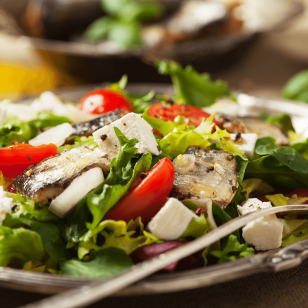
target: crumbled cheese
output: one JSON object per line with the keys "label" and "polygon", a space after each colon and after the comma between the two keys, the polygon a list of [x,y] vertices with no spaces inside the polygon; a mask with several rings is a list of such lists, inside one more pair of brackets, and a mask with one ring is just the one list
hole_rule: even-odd
{"label": "crumbled cheese", "polygon": [[6,193],[3,188],[3,186],[0,186],[0,225],[5,220],[6,216],[7,213],[11,213],[12,212],[12,208],[14,205],[13,200],[12,198],[8,198]]}
{"label": "crumbled cheese", "polygon": [[[249,223],[242,229],[243,233],[243,237],[247,243],[254,245],[257,250],[267,250],[279,248],[281,246],[282,240],[283,225],[278,219],[275,214],[271,214],[263,217]],[[267,208],[271,208],[272,207],[270,202],[263,202],[256,198],[251,198],[242,206],[237,206],[241,214],[244,214]]]}
{"label": "crumbled cheese", "polygon": [[231,138],[231,140],[237,147],[241,149],[248,158],[252,158],[254,153],[255,145],[258,138],[256,133],[250,133],[248,134],[240,134],[240,139],[238,142],[236,139],[236,135],[238,134],[230,134]]}
{"label": "crumbled cheese", "polygon": [[159,238],[163,240],[173,240],[177,239],[184,233],[193,217],[198,218],[198,216],[191,211],[177,199],[173,198],[169,198],[167,202],[153,218],[148,225],[148,229],[155,235]]}
{"label": "crumbled cheese", "polygon": [[116,127],[129,139],[136,138],[140,141],[134,146],[138,149],[138,153],[151,153],[158,156],[161,152],[159,148],[154,135],[152,131],[152,127],[139,115],[134,113],[130,113],[119,119],[104,127],[99,129],[93,133],[94,139],[97,144],[98,144],[100,149],[106,154],[108,154],[108,159],[110,160],[118,155],[120,145],[118,139],[114,131],[114,127]]}

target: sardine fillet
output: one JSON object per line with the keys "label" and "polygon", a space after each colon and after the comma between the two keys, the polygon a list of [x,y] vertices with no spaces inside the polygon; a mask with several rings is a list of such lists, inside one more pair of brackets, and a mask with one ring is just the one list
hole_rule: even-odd
{"label": "sardine fillet", "polygon": [[49,199],[53,199],[66,189],[73,180],[84,172],[92,168],[99,167],[105,172],[109,171],[110,167],[110,163],[102,154],[98,149],[94,151],[84,146],[80,146],[68,151],[63,151],[62,153],[45,159],[41,162],[35,165],[30,166],[22,175],[20,175],[15,179],[14,184],[17,191],[24,196],[28,197],[36,202],[47,203]]}
{"label": "sardine fillet", "polygon": [[191,154],[195,156],[195,162],[194,167],[185,174],[175,173],[174,185],[171,194],[171,196],[181,199],[194,197],[199,198],[209,198],[223,208],[225,208],[232,200],[239,186],[237,170],[237,165],[235,157],[229,153],[222,151],[208,150],[198,147],[189,147],[186,153]]}

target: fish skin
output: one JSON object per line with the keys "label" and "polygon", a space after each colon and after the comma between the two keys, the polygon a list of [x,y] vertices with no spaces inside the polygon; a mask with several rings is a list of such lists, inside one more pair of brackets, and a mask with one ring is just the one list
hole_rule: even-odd
{"label": "fish skin", "polygon": [[105,172],[110,171],[110,163],[99,150],[92,150],[84,146],[80,146],[68,151],[64,151],[57,155],[47,158],[35,165],[28,167],[26,171],[15,179],[14,184],[17,191],[24,196],[28,197],[36,202],[47,203],[49,199],[53,199],[66,189],[73,180],[84,172],[92,168],[99,167]]}
{"label": "fish skin", "polygon": [[223,113],[215,113],[215,115],[214,120],[216,125],[221,129],[225,129],[230,133],[244,133],[246,132],[246,128],[244,123],[241,120],[241,119],[230,116]]}
{"label": "fish skin", "polygon": [[278,126],[274,124],[270,124],[263,120],[259,118],[251,117],[241,117],[240,119],[245,125],[246,129],[246,133],[256,133],[258,137],[258,138],[271,136],[270,137],[276,138],[276,145],[283,146],[281,145],[288,146],[290,145],[289,139],[286,137]]}
{"label": "fish skin", "polygon": [[83,122],[80,122],[72,125],[74,131],[70,137],[69,138],[73,136],[88,136],[92,134],[95,131],[123,117],[127,112],[120,109],[116,109],[115,111],[109,112],[98,117],[92,120]]}
{"label": "fish skin", "polygon": [[195,155],[195,163],[194,168],[190,170],[185,174],[175,173],[174,185],[170,195],[171,197],[175,197],[180,199],[191,198],[209,198],[224,209],[232,200],[239,186],[236,160],[234,156],[224,151],[209,150],[199,147],[189,147],[185,153]]}

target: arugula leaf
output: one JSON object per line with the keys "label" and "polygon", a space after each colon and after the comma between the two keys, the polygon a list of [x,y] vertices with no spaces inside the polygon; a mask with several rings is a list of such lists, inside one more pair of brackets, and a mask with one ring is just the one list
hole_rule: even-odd
{"label": "arugula leaf", "polygon": [[72,215],[68,217],[66,222],[62,229],[63,231],[63,236],[66,241],[75,243],[80,241],[82,237],[87,231],[88,230],[86,224],[90,215],[90,212],[87,205],[87,196],[83,198],[77,203],[76,208]]}
{"label": "arugula leaf", "polygon": [[70,259],[69,251],[66,248],[66,244],[62,238],[61,229],[55,224],[51,222],[40,222],[28,219],[22,219],[21,221],[25,224],[29,226],[29,228],[39,234],[42,240],[43,246],[45,250],[55,261],[59,262]]}
{"label": "arugula leaf", "polygon": [[173,61],[162,60],[157,62],[158,71],[162,74],[169,74],[171,78],[176,91],[176,96],[175,101],[180,102],[199,107],[206,107],[214,104],[217,98],[223,96],[230,95],[227,83],[222,81],[211,81],[209,74],[200,74],[191,66],[186,66],[185,69],[179,64]]}
{"label": "arugula leaf", "polygon": [[259,116],[260,118],[264,120],[270,124],[274,124],[278,125],[283,132],[284,134],[288,135],[288,132],[291,131],[295,132],[290,115],[286,114],[282,114],[273,116],[271,116],[266,113],[261,113]]}
{"label": "arugula leaf", "polygon": [[93,278],[102,279],[106,279],[121,273],[126,270],[133,266],[133,263],[129,256],[123,250],[112,247],[102,249],[92,253],[88,261],[88,262],[81,261],[77,259],[72,259],[68,261],[60,263],[60,267],[63,275],[78,277]]}
{"label": "arugula leaf", "polygon": [[284,87],[282,92],[282,96],[287,99],[295,100],[303,102],[308,103],[308,70],[305,70],[297,74],[288,81]]}
{"label": "arugula leaf", "polygon": [[299,153],[306,159],[308,160],[308,138],[305,140],[298,140],[291,142],[291,147]]}
{"label": "arugula leaf", "polygon": [[13,229],[4,226],[0,226],[0,266],[4,267],[11,263],[17,262],[23,264],[29,261],[39,261],[44,255],[44,251],[42,242],[41,238],[37,233],[23,228]]}
{"label": "arugula leaf", "polygon": [[94,141],[94,137],[92,136],[87,137],[85,136],[80,137],[76,136],[74,136],[67,139],[70,140],[74,140],[74,143],[72,144],[68,144],[58,147],[58,153],[60,153],[65,150],[70,150],[76,147],[82,146],[86,146],[91,149],[95,149],[99,145]]}
{"label": "arugula leaf", "polygon": [[265,155],[260,158],[250,162],[248,164],[245,175],[246,178],[259,178],[274,186],[292,188],[308,186],[308,161],[295,150],[289,147],[277,146],[275,144],[275,139],[268,137],[258,138],[256,143],[255,152],[259,155]]}
{"label": "arugula leaf", "polygon": [[[213,202],[212,205],[213,214],[216,224],[219,226],[233,219],[220,207],[220,206]],[[236,236],[238,240],[241,240],[240,234],[239,230],[237,230],[232,233],[232,234]],[[223,241],[222,242],[226,240],[226,238],[225,238],[221,240]]]}
{"label": "arugula leaf", "polygon": [[236,236],[232,234],[228,236],[228,241],[225,247],[220,251],[216,250],[217,251],[211,251],[208,253],[218,258],[218,262],[216,263],[222,263],[235,260],[239,258],[246,257],[248,257],[254,255],[254,249],[250,247],[248,247],[248,244],[240,244]]}
{"label": "arugula leaf", "polygon": [[133,183],[140,175],[142,173],[147,171],[151,165],[152,156],[150,153],[141,156],[141,157],[137,162],[134,168],[132,168],[131,160],[135,157],[138,150],[133,146],[139,141],[136,139],[127,139],[118,128],[114,128],[120,144],[120,150],[117,157],[112,160],[110,166],[110,173],[104,182],[87,195],[87,204],[89,209],[93,216],[93,220],[92,225],[88,224],[88,228],[91,229],[95,228],[109,210],[118,202]]}

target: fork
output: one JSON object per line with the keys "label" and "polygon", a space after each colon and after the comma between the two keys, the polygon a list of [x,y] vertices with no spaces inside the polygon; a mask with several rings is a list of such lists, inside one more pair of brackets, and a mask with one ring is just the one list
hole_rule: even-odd
{"label": "fork", "polygon": [[47,298],[34,303],[29,304],[19,308],[49,308],[53,307],[62,308],[66,308],[83,307],[108,296],[162,269],[168,265],[195,253],[214,243],[235,231],[244,226],[248,223],[262,217],[272,214],[293,211],[304,212],[308,212],[308,205],[287,205],[285,206],[279,206],[248,213],[239,217],[235,218],[228,222],[200,237],[171,251],[162,254],[158,256],[140,263],[134,266],[129,270],[110,279],[102,281],[101,280],[89,286],[82,287]]}

